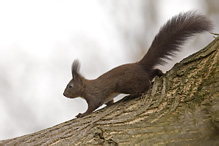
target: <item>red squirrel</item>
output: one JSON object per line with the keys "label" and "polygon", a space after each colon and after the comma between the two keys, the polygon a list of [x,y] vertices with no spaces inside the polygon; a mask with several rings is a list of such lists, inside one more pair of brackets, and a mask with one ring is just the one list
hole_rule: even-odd
{"label": "red squirrel", "polygon": [[206,31],[210,31],[212,28],[212,24],[210,20],[206,17],[202,15],[196,14],[196,12],[190,11],[185,13],[181,13],[168,20],[166,24],[161,27],[158,33],[155,37],[148,51],[144,57],[139,61],[135,63],[127,64],[116,67],[100,76],[96,79],[92,80],[85,79],[79,72],[80,65],[78,60],[75,60],[72,65],[72,80],[68,84],[64,92],[64,96],[71,98],[81,97],[87,101],[88,107],[87,111],[84,113],[79,113],[76,117],[78,118],[83,117],[89,114],[99,107],[104,104],[109,105],[113,103],[113,98],[117,95],[121,93],[133,95],[138,95],[144,93],[148,91],[151,85],[152,81],[155,76],[160,76],[163,74],[161,70],[153,68],[157,65],[162,65],[166,63],[165,61],[166,59],[170,60],[180,48],[181,45],[190,37],[197,33],[200,33]]}

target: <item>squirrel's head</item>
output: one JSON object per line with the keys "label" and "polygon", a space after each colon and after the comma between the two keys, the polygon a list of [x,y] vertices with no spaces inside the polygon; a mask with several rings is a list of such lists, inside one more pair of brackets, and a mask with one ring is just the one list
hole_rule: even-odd
{"label": "squirrel's head", "polygon": [[83,83],[84,79],[80,74],[79,72],[80,64],[78,60],[74,60],[73,64],[72,65],[72,79],[68,84],[63,94],[65,96],[69,98],[75,98],[81,96],[82,96],[83,92],[83,87],[84,89]]}

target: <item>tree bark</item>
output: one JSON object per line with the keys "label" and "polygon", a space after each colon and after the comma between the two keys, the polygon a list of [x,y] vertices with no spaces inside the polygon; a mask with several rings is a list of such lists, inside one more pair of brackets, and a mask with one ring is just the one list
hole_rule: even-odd
{"label": "tree bark", "polygon": [[129,96],[114,104],[97,111],[83,118],[73,119],[55,126],[38,132],[7,140],[0,141],[0,144],[15,145],[83,145],[135,145],[167,144],[206,145],[219,145],[219,50],[219,37],[218,37],[205,48],[176,64],[173,68],[160,78],[156,78],[152,87],[147,94],[133,99]]}

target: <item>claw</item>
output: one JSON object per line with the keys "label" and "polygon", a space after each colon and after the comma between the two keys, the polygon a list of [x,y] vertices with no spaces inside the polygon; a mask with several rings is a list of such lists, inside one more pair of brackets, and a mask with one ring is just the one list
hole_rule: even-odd
{"label": "claw", "polygon": [[79,118],[83,117],[83,114],[79,113],[76,117]]}

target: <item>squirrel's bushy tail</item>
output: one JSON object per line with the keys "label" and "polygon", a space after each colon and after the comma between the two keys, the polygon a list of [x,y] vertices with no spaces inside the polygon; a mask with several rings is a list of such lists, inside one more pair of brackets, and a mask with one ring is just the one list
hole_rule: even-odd
{"label": "squirrel's bushy tail", "polygon": [[171,19],[163,26],[162,26],[160,30],[153,40],[152,44],[147,53],[139,63],[140,65],[145,66],[143,67],[147,70],[153,69],[152,68],[157,65],[161,65],[165,63],[165,59],[171,59],[172,55],[173,57],[177,51],[179,51],[180,46],[190,37],[197,33],[200,33],[206,31],[210,31],[212,28],[212,24],[210,20],[204,16],[202,15],[197,14],[193,11],[191,11],[184,13],[180,13],[179,15],[175,16]]}

